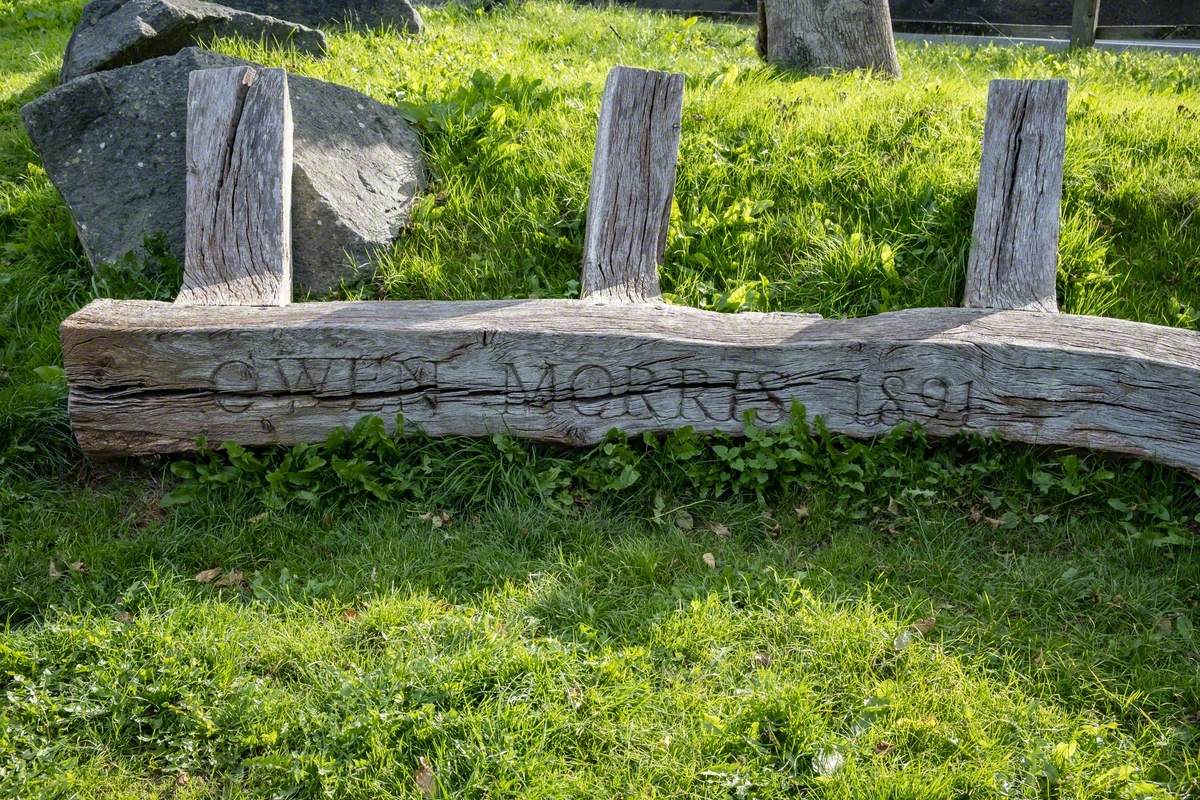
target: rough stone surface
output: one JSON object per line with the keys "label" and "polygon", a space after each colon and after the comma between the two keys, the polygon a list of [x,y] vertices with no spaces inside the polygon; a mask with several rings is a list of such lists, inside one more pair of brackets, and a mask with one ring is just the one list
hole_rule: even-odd
{"label": "rough stone surface", "polygon": [[417,9],[407,0],[227,0],[226,5],[259,14],[263,14],[295,21],[308,25],[338,25],[348,23],[361,27],[393,27],[400,31],[418,34],[424,26]]}
{"label": "rough stone surface", "polygon": [[[94,266],[142,250],[145,238],[161,232],[171,252],[181,259],[184,251],[186,103],[190,71],[248,63],[241,60],[190,47],[178,54],[79,78],[52,91],[22,109],[25,125],[50,176],[71,209],[81,241]],[[292,218],[294,279],[298,288],[321,292],[358,277],[375,248],[391,243],[407,221],[412,204],[427,181],[418,136],[398,112],[348,88],[298,76],[289,76],[294,125],[294,152]]]}
{"label": "rough stone surface", "polygon": [[67,47],[60,76],[63,82],[95,72],[130,65],[152,58],[174,54],[185,47],[206,43],[216,36],[238,36],[253,40],[263,39],[293,45],[300,51],[322,55],[327,51],[323,32],[296,23],[198,0],[94,0],[86,6]]}

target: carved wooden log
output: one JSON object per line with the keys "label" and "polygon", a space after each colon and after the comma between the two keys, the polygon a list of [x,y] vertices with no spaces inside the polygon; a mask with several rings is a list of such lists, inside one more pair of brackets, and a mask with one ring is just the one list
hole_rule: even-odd
{"label": "carved wooden log", "polygon": [[1067,84],[1064,80],[1030,81],[996,80],[990,87],[972,245],[964,301],[965,307],[1057,311],[1056,284],[1065,139]]}
{"label": "carved wooden log", "polygon": [[674,192],[684,80],[682,75],[617,66],[609,72],[603,98],[593,162],[582,269],[582,294],[587,299],[638,302],[660,297],[658,269],[662,261]]}
{"label": "carved wooden log", "polygon": [[479,435],[505,431],[532,439],[579,444],[598,441],[613,427],[630,434],[692,426],[700,430],[740,432],[744,412],[753,410],[766,426],[785,422],[793,400],[825,419],[830,429],[862,438],[882,433],[904,420],[919,423],[935,436],[973,431],[1031,443],[1079,446],[1140,456],[1200,473],[1200,333],[1109,319],[1029,312],[921,308],[862,319],[832,320],[793,314],[723,314],[652,304],[595,304],[577,301],[399,302],[320,303],[268,308],[180,306],[144,301],[98,300],[66,320],[62,331],[73,427],[82,446],[91,453],[128,455],[188,450],[198,436],[251,444],[310,442],[371,413],[390,419],[398,413],[431,434]]}
{"label": "carved wooden log", "polygon": [[871,69],[892,77],[899,77],[901,73],[896,50],[887,0],[762,0],[759,16],[758,50],[764,59],[773,64],[812,71]]}
{"label": "carved wooden log", "polygon": [[195,71],[189,77],[187,137],[187,212],[184,280],[177,302],[186,305],[281,305],[291,302],[291,225],[292,123],[286,75],[283,69],[235,67]]}

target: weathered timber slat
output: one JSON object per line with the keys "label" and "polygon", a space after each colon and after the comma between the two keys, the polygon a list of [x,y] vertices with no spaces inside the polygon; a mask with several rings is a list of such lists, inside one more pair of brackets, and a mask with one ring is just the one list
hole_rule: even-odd
{"label": "weathered timber slat", "polygon": [[743,412],[754,410],[763,424],[783,423],[794,400],[837,431],[862,438],[880,434],[904,420],[919,423],[935,436],[973,431],[1031,443],[1079,446],[1145,457],[1200,474],[1200,333],[1101,318],[1017,311],[917,309],[861,319],[831,320],[793,314],[722,314],[653,304],[597,304],[574,301],[396,302],[318,303],[269,308],[178,306],[154,302],[97,300],[67,320],[62,329],[73,428],[84,450],[109,456],[189,450],[201,434],[212,442],[232,439],[248,445],[315,441],[369,413],[391,419],[398,413],[430,434],[481,435],[504,431],[532,439],[579,444],[598,441],[613,427],[630,434],[669,431],[689,424],[700,430],[741,432]]}
{"label": "weathered timber slat", "polygon": [[1056,285],[1066,121],[1067,82],[1063,80],[1028,81],[996,80],[990,86],[972,244],[969,261],[964,306],[975,308],[1018,309],[1057,312]]}
{"label": "weathered timber slat", "polygon": [[587,211],[582,276],[582,295],[587,299],[611,301],[642,302],[660,297],[658,269],[662,262],[675,184],[684,80],[683,75],[617,66],[608,74],[600,114]]}
{"label": "weathered timber slat", "polygon": [[291,230],[292,123],[286,73],[280,69],[237,67],[194,71],[189,77],[187,136],[187,209],[184,281],[176,302],[185,305],[283,305],[292,301]]}

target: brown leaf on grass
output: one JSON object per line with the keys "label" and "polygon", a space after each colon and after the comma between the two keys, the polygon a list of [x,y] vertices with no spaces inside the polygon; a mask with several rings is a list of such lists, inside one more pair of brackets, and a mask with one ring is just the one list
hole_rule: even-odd
{"label": "brown leaf on grass", "polygon": [[891,751],[895,746],[886,740],[880,740],[875,746],[874,750],[877,755],[883,755]]}
{"label": "brown leaf on grass", "polygon": [[219,567],[215,567],[210,569],[204,570],[196,574],[192,579],[196,582],[206,584],[211,583],[221,576],[223,569]]}
{"label": "brown leaf on grass", "polygon": [[807,505],[802,504],[794,508],[794,513],[798,521],[803,522],[810,516],[810,511]]}
{"label": "brown leaf on grass", "polygon": [[729,538],[731,534],[729,528],[725,525],[721,523],[708,523],[705,527],[720,539],[725,539]]}
{"label": "brown leaf on grass", "polygon": [[436,781],[436,777],[430,762],[423,756],[418,759],[418,767],[414,775],[414,779],[419,789],[424,797],[429,798],[433,796]]}
{"label": "brown leaf on grass", "polygon": [[346,621],[351,621],[356,620],[359,616],[359,611],[353,608],[344,609],[341,614],[342,618]]}
{"label": "brown leaf on grass", "polygon": [[976,507],[972,507],[968,517],[969,522],[973,524],[978,524],[983,518],[982,512]]}
{"label": "brown leaf on grass", "polygon": [[76,574],[86,574],[89,570],[85,563],[81,561],[77,561],[69,564],[69,569]]}
{"label": "brown leaf on grass", "polygon": [[246,582],[244,574],[241,570],[232,570],[214,582],[213,586],[227,588],[244,586]]}
{"label": "brown leaf on grass", "polygon": [[927,636],[934,628],[936,624],[936,618],[930,617],[920,619],[915,622],[913,627],[923,636]]}
{"label": "brown leaf on grass", "polygon": [[716,565],[717,566],[715,557],[712,552],[707,552],[703,554],[702,559],[704,563],[708,568],[712,569],[716,569]]}
{"label": "brown leaf on grass", "polygon": [[114,615],[114,620],[124,624],[130,624],[133,620],[133,615],[127,611],[120,611]]}
{"label": "brown leaf on grass", "polygon": [[769,653],[763,651],[759,651],[754,654],[754,665],[759,668],[767,668],[772,662],[772,658]]}
{"label": "brown leaf on grass", "polygon": [[420,514],[421,520],[430,522],[433,528],[438,529],[451,526],[452,518],[448,512],[442,511],[430,511]]}
{"label": "brown leaf on grass", "polygon": [[65,573],[61,571],[53,559],[51,559],[49,563],[48,575],[51,581],[55,581],[59,580],[65,576]]}
{"label": "brown leaf on grass", "polygon": [[265,510],[247,519],[248,524],[256,524],[268,518],[270,511]]}

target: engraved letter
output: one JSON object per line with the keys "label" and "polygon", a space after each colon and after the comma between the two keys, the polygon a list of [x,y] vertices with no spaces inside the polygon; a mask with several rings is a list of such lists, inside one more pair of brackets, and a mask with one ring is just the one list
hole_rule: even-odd
{"label": "engraved letter", "polygon": [[[548,363],[544,364],[537,383],[530,393],[513,362],[502,362],[505,369],[505,406],[524,405],[542,406],[552,411],[556,386],[555,377],[556,364]],[[513,395],[517,392],[521,393],[520,399],[514,399]]]}
{"label": "engraved letter", "polygon": [[243,413],[251,407],[253,401],[249,399],[236,401],[223,397],[222,393],[254,393],[258,387],[258,379],[253,367],[245,361],[235,360],[221,363],[213,371],[209,379],[213,389],[218,393],[215,402],[222,410],[232,413]]}
{"label": "engraved letter", "polygon": [[[569,381],[572,407],[578,413],[584,416],[595,417],[602,417],[605,410],[605,405],[612,396],[613,384],[612,374],[603,366],[586,364],[576,369],[572,374]],[[586,399],[580,400],[581,391],[586,394],[601,392],[602,396],[591,403],[595,410],[585,410],[580,403],[586,403]],[[590,374],[593,378],[584,377]]]}

